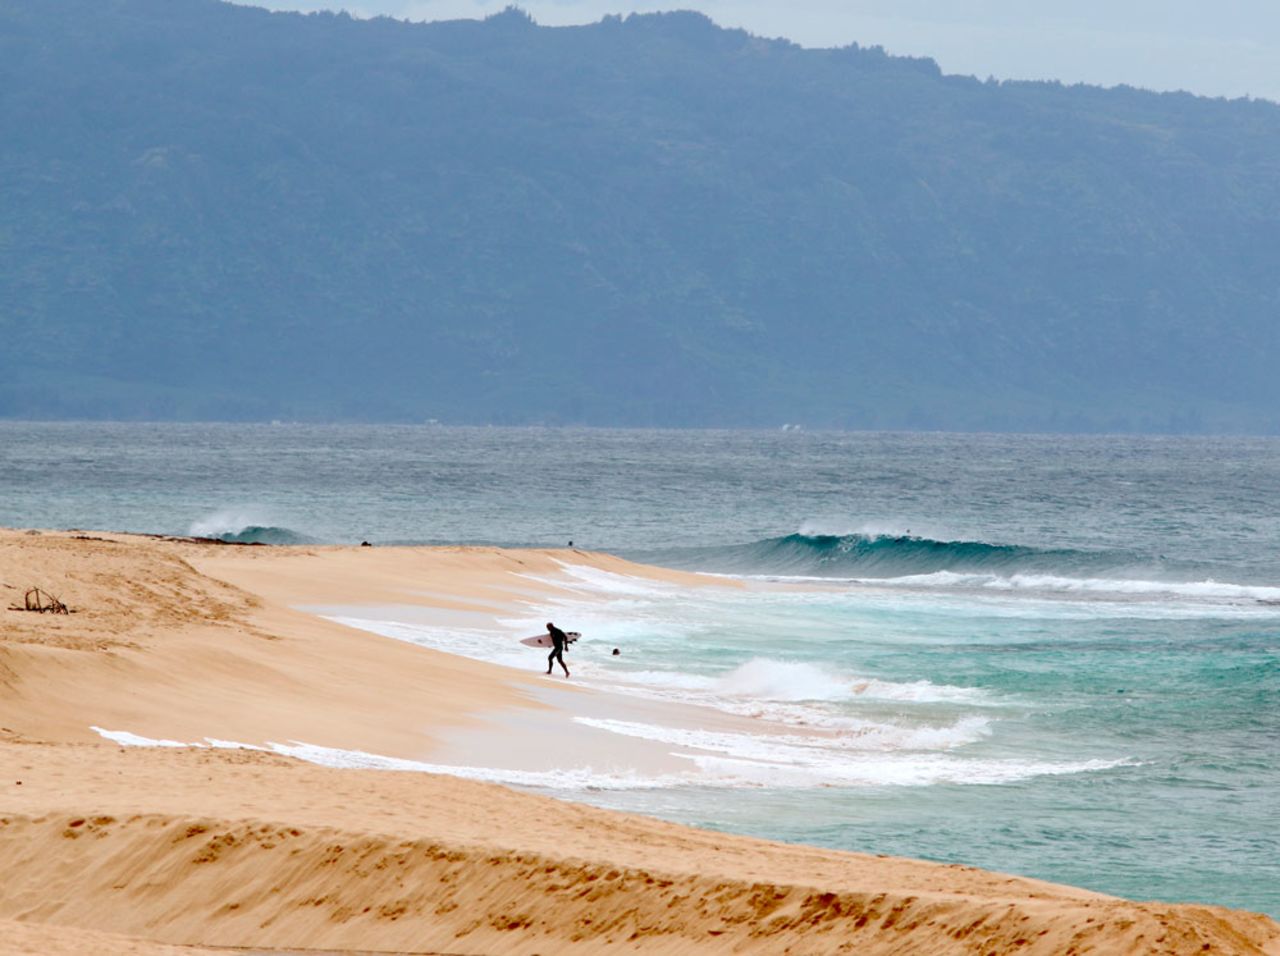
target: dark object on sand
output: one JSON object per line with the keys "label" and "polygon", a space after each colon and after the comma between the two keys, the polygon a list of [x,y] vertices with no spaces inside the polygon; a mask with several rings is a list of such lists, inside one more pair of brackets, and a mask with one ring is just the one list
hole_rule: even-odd
{"label": "dark object on sand", "polygon": [[9,610],[24,611],[32,611],[40,613],[69,614],[70,611],[67,606],[56,597],[49,593],[38,588],[30,588],[24,593],[24,607],[11,606]]}
{"label": "dark object on sand", "polygon": [[361,547],[372,547],[371,543],[366,540],[361,542]]}

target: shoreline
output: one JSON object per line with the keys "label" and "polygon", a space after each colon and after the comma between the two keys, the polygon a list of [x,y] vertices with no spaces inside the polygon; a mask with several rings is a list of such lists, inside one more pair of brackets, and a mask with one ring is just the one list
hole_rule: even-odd
{"label": "shoreline", "polygon": [[0,531],[0,576],[6,607],[22,587],[43,582],[77,612],[67,617],[0,611],[0,862],[11,876],[0,890],[0,917],[67,931],[113,932],[169,945],[420,952],[666,952],[998,952],[1130,951],[1280,953],[1280,925],[1265,917],[1210,906],[1134,903],[1083,890],[961,866],[829,851],[704,831],[448,776],[323,768],[260,750],[118,748],[97,737],[91,725],[167,740],[301,741],[411,760],[478,752],[509,733],[511,722],[532,721],[543,740],[562,734],[566,702],[592,696],[574,685],[377,636],[296,609],[300,606],[411,605],[428,613],[490,615],[555,593],[528,575],[553,576],[563,555],[602,571],[685,585],[741,586],[579,551],[480,548],[236,547],[104,533]]}

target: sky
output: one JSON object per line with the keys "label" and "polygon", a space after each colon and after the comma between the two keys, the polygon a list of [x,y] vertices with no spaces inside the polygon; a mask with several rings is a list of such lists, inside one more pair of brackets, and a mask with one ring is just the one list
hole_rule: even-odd
{"label": "sky", "polygon": [[[1185,90],[1209,96],[1254,96],[1280,101],[1280,0],[748,0],[629,0],[522,0],[517,4],[544,26],[594,22],[606,14],[678,9],[698,9],[724,27],[741,27],[761,36],[785,37],[804,46],[881,45],[890,53],[933,57],[945,72],[1006,79],[1054,79],[1110,86],[1123,83],[1155,90]],[[501,11],[512,0],[239,0],[279,10],[343,9],[355,16],[385,15],[420,21],[482,17]]]}

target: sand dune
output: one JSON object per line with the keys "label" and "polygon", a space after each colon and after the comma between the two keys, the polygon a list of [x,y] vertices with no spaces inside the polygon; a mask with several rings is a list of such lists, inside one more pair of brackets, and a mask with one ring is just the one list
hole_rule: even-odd
{"label": "sand dune", "polygon": [[[555,553],[457,549],[308,549],[236,548],[106,535],[107,541],[3,531],[0,535],[0,594],[11,599],[30,583],[49,587],[78,612],[64,617],[0,611],[0,953],[172,953],[168,946],[454,954],[721,953],[1280,953],[1280,926],[1265,917],[1212,907],[1128,902],[1087,891],[968,868],[820,850],[701,831],[439,775],[321,768],[258,750],[124,748],[105,743],[88,728],[95,724],[179,741],[216,737],[252,742],[293,739],[415,758],[429,753],[440,727],[467,722],[480,710],[534,708],[532,677],[352,631],[292,609],[290,604],[363,600],[474,608],[537,599],[525,571],[555,572]],[[655,574],[603,556],[578,556],[606,570]]]}

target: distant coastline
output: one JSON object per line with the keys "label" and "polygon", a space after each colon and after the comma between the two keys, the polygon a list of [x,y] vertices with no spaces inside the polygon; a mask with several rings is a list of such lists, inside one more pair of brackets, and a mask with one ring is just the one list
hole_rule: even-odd
{"label": "distant coastline", "polygon": [[810,49],[725,28],[692,11],[639,15],[573,28],[540,27],[515,8],[483,20],[421,24],[279,13],[203,0],[70,0],[17,7],[0,20],[14,134],[0,141],[6,177],[0,417],[68,419],[425,422],[663,427],[783,427],[1073,433],[1274,434],[1280,431],[1274,281],[1280,205],[1272,158],[1280,152],[1280,104],[1043,82],[984,82],[872,47]]}

